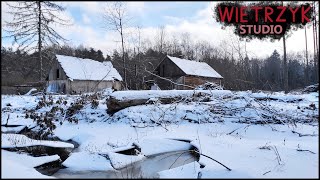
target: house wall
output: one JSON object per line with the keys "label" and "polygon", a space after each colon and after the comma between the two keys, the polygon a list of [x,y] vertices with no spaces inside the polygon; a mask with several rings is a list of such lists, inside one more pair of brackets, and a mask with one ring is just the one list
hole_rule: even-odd
{"label": "house wall", "polygon": [[[175,82],[176,80],[182,76],[186,75],[185,74],[180,68],[167,57],[165,57],[159,64],[155,70],[155,72],[154,73],[158,75],[167,79],[169,79]],[[147,79],[151,79],[155,80],[155,83],[157,83],[160,89],[164,90],[167,89],[174,89],[175,87],[176,86],[169,81],[168,81],[155,76],[151,76]]]}
{"label": "house wall", "polygon": [[[68,78],[66,74],[62,68],[60,64],[56,59],[52,65],[52,68],[50,69],[48,79],[49,81],[56,80],[67,80]],[[57,70],[59,70],[59,77],[57,77]]]}
{"label": "house wall", "polygon": [[165,57],[165,59],[161,62],[160,63],[157,67],[155,71],[156,71],[156,74],[162,77],[169,77],[175,79],[176,79],[186,74],[174,63],[167,57]]}
{"label": "house wall", "polygon": [[[185,76],[182,76],[175,81],[177,84],[185,84],[184,80],[185,78]],[[178,90],[184,90],[185,89],[184,86],[176,85],[173,87]]]}
{"label": "house wall", "polygon": [[[201,85],[207,82],[212,82],[214,83],[221,84],[221,80],[223,79],[209,77],[205,77],[189,76],[184,76],[183,81],[185,83],[182,83],[190,86],[195,87],[197,87],[195,86]],[[184,87],[181,89],[190,89],[192,88]]]}
{"label": "house wall", "polygon": [[[75,80],[71,81],[67,76],[60,64],[57,60],[53,63],[53,64],[51,69],[49,73],[47,87],[52,92],[62,93],[67,94],[77,94],[85,92],[89,92],[98,91],[102,90],[106,88],[112,88],[116,90],[120,90],[122,89],[121,82],[119,81],[101,81],[99,84],[99,81],[85,80]],[[59,77],[58,75],[59,72]]]}
{"label": "house wall", "polygon": [[[220,84],[222,79],[206,77],[202,77],[187,75],[174,63],[167,57],[165,57],[165,59],[159,63],[154,73],[158,75],[167,79],[169,79],[178,84],[183,84],[188,85],[194,87],[201,85],[208,81],[208,82],[212,82]],[[171,89],[182,89],[180,90],[189,89],[193,89],[191,88],[175,84],[168,81],[160,78],[158,77],[152,76],[148,79],[153,79],[158,85],[162,90]]]}
{"label": "house wall", "polygon": [[101,81],[99,84],[99,81],[83,80],[73,80],[75,81],[70,81],[70,87],[68,90],[68,92],[72,94],[76,93],[77,94],[85,92],[91,92],[100,91],[107,88],[112,88],[116,90],[121,90],[121,83],[118,81]]}
{"label": "house wall", "polygon": [[47,87],[47,91],[53,92],[62,93],[66,94],[70,92],[69,90],[70,88],[69,80],[51,80],[49,81],[48,82]]}
{"label": "house wall", "polygon": [[121,90],[121,83],[118,81],[113,81],[115,82],[109,81],[101,81],[99,84],[99,81],[83,80],[72,80],[74,81],[66,80],[53,80],[48,82],[48,88],[50,88],[50,91],[53,92],[68,94],[79,94],[87,92],[91,92],[100,91],[107,88],[112,88],[116,90]]}
{"label": "house wall", "polygon": [[[199,85],[201,85],[207,82],[213,82],[219,84],[221,84],[221,81],[222,79],[206,77],[188,76],[183,76],[179,78],[178,78],[176,82],[176,83],[181,84],[182,84],[190,86],[195,87]],[[193,89],[185,86],[183,86],[175,85],[175,89],[184,90],[186,90]]]}
{"label": "house wall", "polygon": [[[161,90],[167,90],[174,89],[174,83],[173,85],[170,81],[159,78],[154,76],[152,79],[154,80],[154,81],[158,86]],[[172,81],[174,82],[175,80],[173,79]],[[171,79],[173,78],[169,78],[167,79]],[[151,88],[151,87],[152,86],[148,87]]]}
{"label": "house wall", "polygon": [[101,81],[99,84],[99,81],[94,81],[74,80],[72,81],[68,80],[53,80],[48,82],[48,86],[47,86],[50,90],[48,91],[66,94],[78,94],[86,92],[91,92],[100,91],[107,88],[112,88],[116,90],[121,90],[121,83],[118,81],[113,81],[115,82],[109,81]]}

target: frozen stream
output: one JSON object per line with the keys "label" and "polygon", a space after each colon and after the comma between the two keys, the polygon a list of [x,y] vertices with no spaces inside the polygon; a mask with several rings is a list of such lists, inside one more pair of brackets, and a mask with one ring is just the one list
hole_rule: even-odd
{"label": "frozen stream", "polygon": [[194,162],[199,160],[197,156],[187,151],[173,151],[175,152],[170,152],[159,154],[152,155],[142,160],[129,165],[123,168],[118,170],[98,171],[71,171],[67,168],[61,169],[52,176],[60,178],[159,178],[158,172],[170,169],[184,165],[189,163]]}

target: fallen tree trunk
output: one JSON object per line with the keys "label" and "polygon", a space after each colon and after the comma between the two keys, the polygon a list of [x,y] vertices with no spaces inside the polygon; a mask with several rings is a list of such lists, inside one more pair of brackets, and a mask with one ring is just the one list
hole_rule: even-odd
{"label": "fallen tree trunk", "polygon": [[262,101],[271,101],[269,100],[274,101],[279,101],[289,103],[294,103],[299,102],[303,100],[302,98],[295,98],[287,100],[288,99],[283,99],[275,97],[253,97],[257,100]]}
{"label": "fallen tree trunk", "polygon": [[123,92],[116,92],[113,96],[112,94],[108,100],[107,98],[107,108],[108,106],[107,113],[109,114],[113,114],[118,111],[119,111],[128,107],[146,104],[151,104],[155,102],[159,102],[163,104],[168,104],[185,101],[186,102],[190,101],[207,102],[212,98],[216,97],[217,98],[229,97],[232,93],[230,91],[220,90],[213,90],[211,91],[207,90],[201,91],[189,90],[171,91],[134,91],[127,94]]}
{"label": "fallen tree trunk", "polygon": [[109,114],[113,114],[118,111],[124,109],[128,107],[146,104],[151,104],[157,102],[164,104],[171,104],[177,102],[189,102],[193,101],[200,102],[206,102],[211,101],[209,100],[213,98],[222,99],[229,98],[233,96],[232,92],[228,90],[163,90],[159,91],[155,90],[143,90],[141,91],[121,91],[113,92],[107,100],[107,108],[108,106],[107,113]]}
{"label": "fallen tree trunk", "polygon": [[[138,99],[120,100],[113,97],[110,97],[107,101],[107,108],[108,106],[107,113],[109,114],[113,114],[119,111],[128,107],[140,105],[146,104],[150,104],[155,101],[151,101],[150,99]],[[169,104],[177,101],[178,99],[178,97],[174,98],[170,97],[171,98],[159,98],[156,100],[163,104]],[[181,96],[180,99],[182,99]]]}

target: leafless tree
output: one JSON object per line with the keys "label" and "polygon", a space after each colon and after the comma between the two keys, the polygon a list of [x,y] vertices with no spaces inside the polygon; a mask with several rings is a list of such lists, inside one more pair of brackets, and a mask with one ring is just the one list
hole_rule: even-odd
{"label": "leafless tree", "polygon": [[125,42],[124,29],[129,25],[131,18],[128,13],[125,2],[110,2],[106,6],[102,15],[104,22],[105,27],[109,30],[111,30],[115,31],[119,33],[121,38],[122,56],[123,66],[124,82],[126,90],[128,88],[127,83],[126,71],[125,52]]}
{"label": "leafless tree", "polygon": [[308,53],[307,38],[307,26],[305,26],[305,40],[306,52],[305,50],[306,56],[306,61],[305,76],[305,82],[307,86],[309,82],[309,64]]}
{"label": "leafless tree", "polygon": [[52,25],[71,25],[67,19],[62,19],[58,14],[66,9],[58,4],[47,1],[21,1],[13,3],[7,3],[11,11],[7,12],[13,16],[13,20],[9,22],[7,20],[4,26],[8,29],[4,29],[9,35],[4,37],[15,39],[12,41],[19,44],[18,48],[22,50],[27,52],[34,51],[38,51],[38,56],[40,63],[40,81],[44,80],[43,79],[43,69],[42,65],[43,57],[42,51],[43,47],[48,46],[51,44],[56,44],[58,45],[62,42],[68,41],[53,29]]}
{"label": "leafless tree", "polygon": [[[314,54],[314,65],[317,75],[319,72],[319,63],[318,59],[319,57],[318,40],[318,24],[319,22],[317,20],[318,14],[317,10],[318,10],[316,7],[316,1],[313,1],[313,19],[312,23],[313,31],[313,38]],[[318,75],[316,77],[317,79],[315,80],[318,80]],[[318,4],[317,8],[320,5]]]}
{"label": "leafless tree", "polygon": [[[140,55],[141,47],[141,26],[138,26],[137,29],[137,44],[138,58],[138,62],[141,62],[141,53]],[[135,63],[135,76],[137,76],[137,66]]]}
{"label": "leafless tree", "polygon": [[171,55],[176,54],[178,54],[180,51],[181,50],[179,46],[178,35],[177,33],[172,33],[170,37],[170,40],[168,46],[169,47],[168,50]]}
{"label": "leafless tree", "polygon": [[165,47],[166,35],[165,27],[164,26],[160,26],[158,29],[158,31],[156,37],[156,44],[157,48],[160,53],[164,52]]}
{"label": "leafless tree", "polygon": [[182,50],[185,55],[185,58],[190,59],[194,59],[194,55],[193,44],[190,33],[186,32],[185,32],[180,35],[181,39],[181,44]]}
{"label": "leafless tree", "polygon": [[284,33],[283,38],[283,61],[284,73],[283,78],[284,76],[284,87],[285,93],[288,93],[289,89],[288,84],[288,68],[286,54],[287,56],[286,51],[286,38]]}

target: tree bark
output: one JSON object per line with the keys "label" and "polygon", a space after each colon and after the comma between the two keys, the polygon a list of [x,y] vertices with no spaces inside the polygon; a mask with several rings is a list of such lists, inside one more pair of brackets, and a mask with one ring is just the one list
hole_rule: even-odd
{"label": "tree bark", "polygon": [[[314,65],[316,76],[316,82],[320,81],[319,80],[318,73],[319,75],[319,64],[318,57],[319,59],[318,49],[318,45],[317,28],[317,24],[316,15],[313,21],[313,32],[314,54]],[[316,13],[315,2],[314,0],[313,3],[313,12]]]}
{"label": "tree bark", "polygon": [[122,49],[122,55],[123,63],[124,79],[125,89],[128,89],[127,85],[126,74],[126,69],[125,58],[124,47],[124,43],[123,32],[122,21],[120,17],[120,33],[121,37]]}
{"label": "tree bark", "polygon": [[[149,97],[142,97],[144,98],[137,97],[133,99],[129,98],[122,99],[118,99],[114,96],[111,95],[109,99],[107,101],[107,108],[108,106],[107,113],[109,114],[113,114],[121,110],[132,106],[136,106],[146,104],[153,104]],[[154,97],[162,104],[170,104],[184,101],[189,98],[193,101],[200,101],[204,102],[206,96],[210,96],[210,93],[202,92],[196,92],[195,90],[195,92],[189,95],[174,95],[168,96],[164,95],[160,97]]]}
{"label": "tree bark", "polygon": [[305,84],[308,85],[309,81],[309,65],[308,56],[307,41],[307,34],[306,25],[305,28],[305,38],[306,52],[306,61],[305,76]]}
{"label": "tree bark", "polygon": [[288,85],[288,69],[287,65],[286,52],[286,46],[285,33],[283,36],[283,42],[284,58],[283,60],[284,64],[284,85],[285,93],[288,93],[289,92]]}
{"label": "tree bark", "polygon": [[37,2],[38,6],[38,12],[39,10],[38,19],[38,50],[39,52],[38,57],[40,61],[40,81],[42,81],[42,79],[43,75],[42,77],[43,72],[42,65],[43,67],[42,62],[42,48],[41,33],[41,12],[42,14],[41,9],[41,2],[39,1]]}

